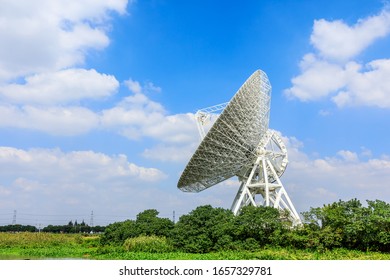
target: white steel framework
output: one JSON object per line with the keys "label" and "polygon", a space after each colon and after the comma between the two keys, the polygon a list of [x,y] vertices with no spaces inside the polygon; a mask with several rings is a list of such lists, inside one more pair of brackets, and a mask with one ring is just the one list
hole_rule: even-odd
{"label": "white steel framework", "polygon": [[198,130],[200,137],[200,141],[201,139],[202,141],[206,134],[204,127],[209,124],[212,122],[212,117],[213,115],[217,115],[223,111],[228,104],[228,102],[227,102],[225,103],[224,103],[213,106],[198,110],[195,115]]}
{"label": "white steel framework", "polygon": [[[301,220],[284,187],[280,179],[280,177],[285,170],[288,162],[287,154],[287,150],[282,140],[274,130],[268,130],[257,148],[257,157],[255,162],[250,166],[243,168],[242,173],[237,175],[241,184],[231,208],[232,212],[236,215],[239,213],[242,207],[250,205],[257,206],[270,206],[289,213],[289,218],[293,226],[301,224]],[[259,201],[256,200],[260,197]]]}

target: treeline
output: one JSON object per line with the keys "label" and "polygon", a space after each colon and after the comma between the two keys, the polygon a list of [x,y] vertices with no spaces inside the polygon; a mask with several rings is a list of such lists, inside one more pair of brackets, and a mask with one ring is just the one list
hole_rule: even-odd
{"label": "treeline", "polygon": [[97,233],[104,232],[105,228],[104,226],[90,226],[83,221],[80,223],[77,222],[77,220],[74,222],[70,221],[67,225],[49,225],[47,226],[42,229],[43,232],[60,233]]}
{"label": "treeline", "polygon": [[0,232],[34,232],[39,230],[34,226],[28,225],[13,224],[15,225],[10,225],[0,226]]}
{"label": "treeline", "polygon": [[270,207],[245,207],[237,217],[229,210],[208,206],[200,206],[186,215],[181,216],[176,224],[166,218],[159,218],[157,210],[151,209],[138,214],[136,220],[128,220],[111,224],[107,226],[101,238],[102,245],[120,245],[130,250],[168,251],[178,251],[194,253],[205,253],[224,250],[250,250],[255,251],[265,247],[286,247],[300,249],[309,249],[321,251],[337,248],[344,248],[364,251],[368,250],[375,251],[390,252],[390,204],[380,200],[368,201],[365,208],[357,198],[347,201],[341,201],[315,208],[303,213],[303,225],[293,228],[287,218],[286,213]]}
{"label": "treeline", "polygon": [[99,233],[104,232],[105,228],[104,226],[90,226],[83,221],[79,224],[76,219],[76,222],[70,221],[65,225],[49,225],[41,229],[34,226],[28,225],[20,225],[20,224],[0,226],[0,232],[36,232],[43,231],[41,232],[60,233]]}

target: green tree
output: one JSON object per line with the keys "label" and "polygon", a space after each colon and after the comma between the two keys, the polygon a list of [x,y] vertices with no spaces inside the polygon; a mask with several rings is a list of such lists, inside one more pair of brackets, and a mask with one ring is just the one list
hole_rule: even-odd
{"label": "green tree", "polygon": [[152,235],[159,236],[168,236],[173,228],[174,224],[170,219],[166,218],[162,218],[158,217],[159,212],[154,209],[148,209],[138,214],[135,222],[137,230],[138,231],[137,236],[141,235],[152,236]]}
{"label": "green tree", "polygon": [[100,240],[103,245],[109,244],[113,244],[120,245],[128,238],[136,237],[138,233],[136,229],[135,221],[131,220],[125,220],[127,221],[120,222],[116,222],[107,226]]}
{"label": "green tree", "polygon": [[367,224],[367,233],[364,237],[365,241],[367,242],[370,249],[374,249],[386,252],[390,252],[390,204],[383,201],[377,200],[373,201],[367,200],[368,206],[367,208],[369,213],[370,213]]}
{"label": "green tree", "polygon": [[305,221],[306,222],[305,229],[303,236],[307,237],[315,244],[326,249],[337,247],[342,247],[350,249],[368,250],[371,249],[385,251],[390,251],[390,204],[379,200],[373,201],[367,201],[368,206],[364,207],[358,199],[352,199],[347,201],[340,200],[331,204],[325,205],[320,208],[313,208],[308,212],[304,213]]}
{"label": "green tree", "polygon": [[186,252],[197,253],[203,253],[223,249],[227,249],[233,244],[234,230],[234,214],[229,210],[218,208],[214,208],[209,205],[204,206],[200,206],[186,215],[181,216],[172,232],[171,239],[175,247]]}
{"label": "green tree", "polygon": [[275,242],[276,240],[283,239],[283,235],[284,235],[287,228],[287,223],[283,222],[282,223],[281,214],[278,209],[271,207],[261,207],[247,206],[243,207],[240,213],[236,218],[236,223],[238,230],[238,237],[241,241],[250,240],[256,240],[258,245],[259,246],[272,245],[276,245]]}
{"label": "green tree", "polygon": [[101,244],[108,244],[110,243],[115,244],[123,244],[126,239],[131,238],[137,237],[142,235],[147,236],[164,236],[166,237],[170,235],[170,231],[175,227],[173,222],[166,218],[162,218],[158,217],[159,212],[154,209],[148,209],[138,214],[135,221],[131,220],[127,220],[123,222],[118,222],[108,225],[105,229],[104,233],[101,238]]}

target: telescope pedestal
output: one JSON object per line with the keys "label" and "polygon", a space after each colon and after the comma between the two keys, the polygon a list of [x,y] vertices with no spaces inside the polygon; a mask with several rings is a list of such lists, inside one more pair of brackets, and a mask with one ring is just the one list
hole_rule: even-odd
{"label": "telescope pedestal", "polygon": [[[240,212],[241,208],[248,205],[259,206],[268,206],[276,208],[283,211],[288,211],[290,220],[293,226],[302,224],[301,220],[284,187],[281,181],[269,159],[266,155],[259,155],[257,158],[248,177],[238,178],[240,179],[241,185],[231,207],[232,212],[236,215]],[[263,201],[256,202],[256,196],[261,196]],[[273,178],[276,182],[269,182],[269,178]]]}

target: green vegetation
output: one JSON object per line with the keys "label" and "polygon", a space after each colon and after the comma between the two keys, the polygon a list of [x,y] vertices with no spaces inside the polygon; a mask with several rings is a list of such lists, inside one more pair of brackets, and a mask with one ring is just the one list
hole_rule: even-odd
{"label": "green vegetation", "polygon": [[201,254],[176,251],[157,252],[148,252],[142,246],[134,251],[124,246],[109,245],[104,246],[100,244],[100,236],[96,235],[86,236],[75,234],[28,233],[0,233],[0,259],[80,259],[109,259],[113,260],[117,259],[146,260],[251,260],[315,260],[319,259],[326,260],[338,260],[342,259],[361,260],[390,260],[390,254],[375,252],[364,252],[356,250],[339,249],[329,250],[321,252],[313,250],[303,250],[287,248],[264,248],[253,251],[242,250],[238,251],[219,251]]}
{"label": "green vegetation", "polygon": [[365,208],[357,199],[347,201],[339,201],[322,207],[312,208],[304,214],[304,225],[293,229],[285,213],[270,207],[245,207],[238,216],[234,216],[231,211],[220,208],[214,208],[208,205],[198,207],[186,215],[181,216],[176,224],[165,218],[159,218],[156,210],[150,209],[138,214],[136,220],[128,220],[107,225],[103,234],[97,235],[38,233],[0,233],[0,258],[57,258],[125,259],[273,259],[390,259],[390,205],[380,200],[368,201]]}
{"label": "green vegetation", "polygon": [[0,259],[9,258],[21,259],[28,258],[38,259],[41,258],[87,258],[96,251],[99,244],[99,236],[84,236],[77,234],[60,234],[31,232],[15,233],[4,233],[4,232],[0,234]]}
{"label": "green vegetation", "polygon": [[168,253],[174,251],[173,245],[171,243],[166,237],[150,236],[138,236],[140,237],[128,238],[124,243],[124,247],[125,251],[134,252],[160,253]]}
{"label": "green vegetation", "polygon": [[[43,232],[60,233],[77,233],[104,232],[105,227],[100,226],[96,226],[92,227],[88,225],[83,221],[80,223],[78,223],[77,220],[75,222],[69,221],[69,223],[65,225],[48,225],[42,229]],[[0,226],[0,232],[35,232],[39,231],[35,226],[15,224],[15,225]]]}
{"label": "green vegetation", "polygon": [[222,251],[255,251],[266,248],[287,248],[323,252],[335,249],[343,249],[367,251],[390,252],[390,204],[379,200],[373,201],[367,201],[367,206],[363,207],[359,200],[353,199],[346,202],[342,201],[316,208],[312,208],[307,212],[303,213],[304,223],[301,227],[292,228],[290,223],[286,218],[286,214],[270,207],[245,207],[238,216],[234,216],[231,211],[220,208],[214,208],[208,205],[199,207],[187,214],[180,217],[179,221],[174,225],[168,220],[157,217],[158,212],[154,210],[147,210],[139,214],[136,221],[129,220],[107,226],[101,240],[103,245],[111,244],[122,245],[126,239],[144,235],[149,236],[153,235],[167,237],[172,243],[175,250],[187,253],[208,253]]}
{"label": "green vegetation", "polygon": [[110,244],[113,245],[122,245],[127,238],[132,238],[137,237],[142,235],[151,236],[163,236],[167,237],[170,233],[174,227],[174,223],[166,218],[158,218],[158,211],[153,209],[149,209],[142,212],[138,214],[135,221],[131,220],[127,220],[123,222],[117,222],[110,225],[106,227],[105,231],[101,239],[101,243],[104,245]]}

